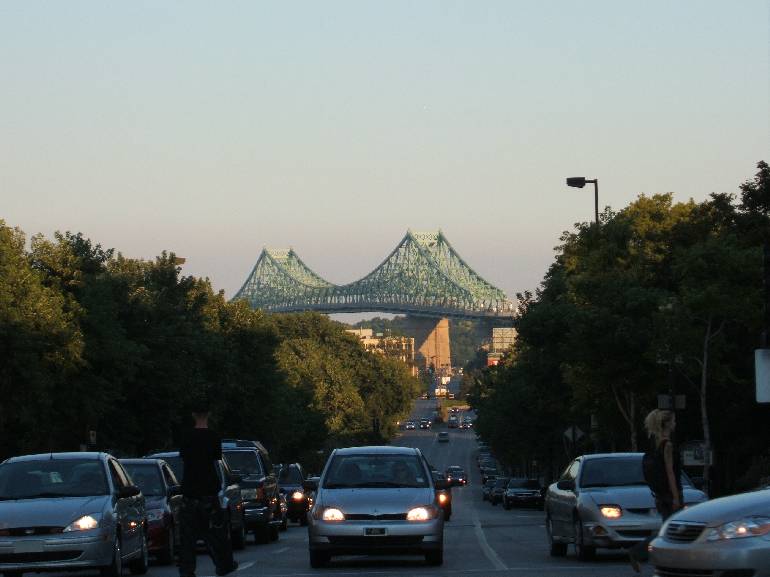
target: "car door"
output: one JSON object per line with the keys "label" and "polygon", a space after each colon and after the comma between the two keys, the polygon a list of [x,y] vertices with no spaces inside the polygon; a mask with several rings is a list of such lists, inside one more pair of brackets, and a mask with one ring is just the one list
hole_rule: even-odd
{"label": "car door", "polygon": [[233,482],[233,476],[231,471],[225,462],[221,460],[218,463],[218,473],[220,480],[221,491],[220,492],[220,501],[223,508],[227,510],[229,520],[231,527],[239,527],[242,522],[242,501],[240,485]]}
{"label": "car door", "polygon": [[109,459],[107,465],[113,485],[115,516],[120,528],[121,548],[124,556],[134,553],[141,548],[142,544],[144,520],[144,498],[141,494],[128,497],[121,497],[121,491],[131,486],[130,478],[121,465],[114,459]]}
{"label": "car door", "polygon": [[[562,536],[571,536],[573,529],[572,516],[576,503],[576,492],[568,489],[559,489],[558,482],[550,486],[548,493],[548,511],[550,515],[553,531],[555,535]],[[579,458],[572,461],[560,477],[559,481],[570,481],[575,482],[577,477],[580,465],[580,460]]]}
{"label": "car door", "polygon": [[173,519],[175,530],[179,525],[179,517],[182,499],[181,488],[179,483],[171,468],[165,462],[161,462],[160,467],[166,486],[167,495],[167,500]]}
{"label": "car door", "polygon": [[267,453],[261,451],[257,451],[264,473],[264,489],[267,503],[271,509],[274,516],[280,517],[280,503],[278,499],[278,486],[277,479],[274,472],[274,467]]}

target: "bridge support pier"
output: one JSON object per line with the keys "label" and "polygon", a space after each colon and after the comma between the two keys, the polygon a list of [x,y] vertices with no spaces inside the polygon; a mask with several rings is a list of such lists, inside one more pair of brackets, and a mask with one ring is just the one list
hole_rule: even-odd
{"label": "bridge support pier", "polygon": [[422,317],[408,316],[405,331],[409,335],[415,337],[415,364],[421,368],[427,368],[432,364],[438,370],[444,368],[448,370],[451,366],[449,323],[447,318],[439,319]]}

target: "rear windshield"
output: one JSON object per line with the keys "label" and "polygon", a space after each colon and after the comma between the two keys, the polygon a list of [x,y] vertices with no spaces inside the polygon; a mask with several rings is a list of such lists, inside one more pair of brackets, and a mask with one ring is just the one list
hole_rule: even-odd
{"label": "rear windshield", "polygon": [[289,484],[301,484],[303,481],[302,475],[297,467],[293,467],[281,467],[279,475],[278,483]]}
{"label": "rear windshield", "polygon": [[508,488],[536,489],[541,489],[539,481],[531,479],[511,479],[508,484]]}
{"label": "rear windshield", "polygon": [[333,459],[324,478],[323,487],[328,489],[355,488],[390,488],[429,487],[429,481],[421,460],[416,455],[400,454],[350,454],[348,455],[336,455]]}
{"label": "rear windshield", "polygon": [[139,464],[132,464],[122,463],[135,485],[139,487],[142,492],[145,496],[164,496],[166,491],[162,476],[159,468],[155,463]]}
{"label": "rear windshield", "polygon": [[103,464],[100,460],[70,459],[53,459],[55,460],[14,462],[0,465],[0,500],[67,497],[99,496],[110,494]]}
{"label": "rear windshield", "polygon": [[177,480],[181,483],[184,477],[184,468],[182,459],[178,456],[165,456],[161,457],[169,466],[172,470]]}
{"label": "rear windshield", "polygon": [[240,474],[248,476],[259,476],[263,475],[262,467],[256,452],[252,451],[223,451],[224,460],[232,471],[238,471]]}

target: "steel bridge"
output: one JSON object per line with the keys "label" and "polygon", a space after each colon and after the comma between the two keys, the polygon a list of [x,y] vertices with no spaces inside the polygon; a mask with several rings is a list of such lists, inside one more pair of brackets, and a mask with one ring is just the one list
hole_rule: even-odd
{"label": "steel bridge", "polygon": [[316,311],[326,313],[377,311],[440,318],[450,317],[472,319],[513,317],[515,306],[502,291],[485,280],[466,264],[453,248],[441,231],[424,233],[408,231],[401,242],[381,264],[364,278],[346,285],[336,285],[325,280],[309,268],[292,249],[284,250],[263,249],[251,273],[233,300],[246,300],[253,308],[273,312]]}

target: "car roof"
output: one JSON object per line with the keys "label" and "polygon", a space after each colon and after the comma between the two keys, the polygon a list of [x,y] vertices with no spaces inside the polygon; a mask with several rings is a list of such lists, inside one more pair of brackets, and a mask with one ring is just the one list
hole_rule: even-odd
{"label": "car roof", "polygon": [[418,449],[409,447],[387,446],[363,446],[359,447],[352,447],[336,449],[334,454],[341,455],[372,454],[391,454],[414,455],[418,454]]}
{"label": "car roof", "polygon": [[640,460],[643,456],[643,453],[635,452],[620,452],[616,453],[602,453],[582,455],[580,458],[587,461],[589,460],[604,459],[639,458]]}
{"label": "car roof", "polygon": [[12,457],[6,460],[5,463],[10,463],[32,461],[61,460],[96,460],[103,461],[112,457],[110,454],[102,452],[63,452],[59,453],[48,453],[25,455]]}
{"label": "car roof", "polygon": [[158,458],[126,458],[124,459],[119,459],[120,464],[137,465],[157,465],[164,461]]}
{"label": "car roof", "polygon": [[165,452],[155,453],[147,456],[144,458],[151,458],[162,459],[169,458],[180,457],[179,451],[167,451]]}

